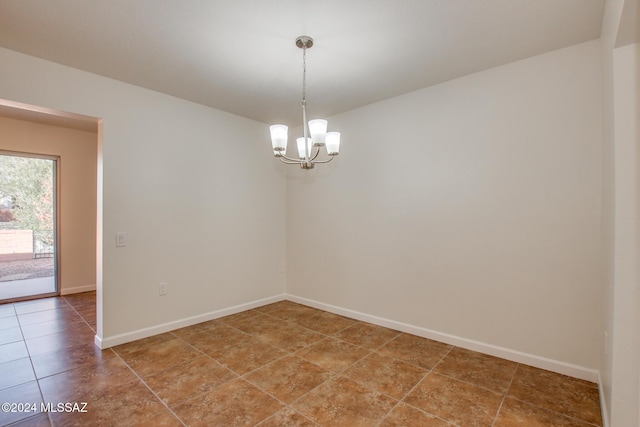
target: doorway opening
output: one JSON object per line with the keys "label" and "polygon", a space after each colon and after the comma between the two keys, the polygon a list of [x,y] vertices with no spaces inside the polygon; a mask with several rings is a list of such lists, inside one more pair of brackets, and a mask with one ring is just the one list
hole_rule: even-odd
{"label": "doorway opening", "polygon": [[0,303],[58,295],[58,216],[58,179],[57,174],[59,158],[55,156],[39,155],[6,151],[0,151]]}

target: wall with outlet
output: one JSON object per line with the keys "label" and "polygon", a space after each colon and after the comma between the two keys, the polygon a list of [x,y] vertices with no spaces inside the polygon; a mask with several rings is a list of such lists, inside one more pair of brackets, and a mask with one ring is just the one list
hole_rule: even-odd
{"label": "wall with outlet", "polygon": [[[138,338],[140,332],[150,334],[160,325],[171,326],[172,322],[196,318],[219,310],[283,294],[284,277],[278,267],[285,257],[285,170],[274,161],[268,146],[268,132],[263,124],[166,95],[4,49],[0,49],[2,68],[0,95],[9,100],[102,118],[98,157],[99,193],[102,205],[98,212],[99,223],[98,284],[98,337],[103,346]],[[126,246],[116,246],[116,232],[126,232]],[[166,295],[159,296],[160,283],[166,283]]]}

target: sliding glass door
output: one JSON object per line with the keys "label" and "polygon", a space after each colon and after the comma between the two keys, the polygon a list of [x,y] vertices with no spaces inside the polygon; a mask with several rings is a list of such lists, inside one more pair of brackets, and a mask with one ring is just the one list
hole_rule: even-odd
{"label": "sliding glass door", "polygon": [[0,151],[0,302],[6,302],[54,295],[58,294],[58,248],[57,221],[58,217],[57,202],[58,187],[57,176],[58,157]]}

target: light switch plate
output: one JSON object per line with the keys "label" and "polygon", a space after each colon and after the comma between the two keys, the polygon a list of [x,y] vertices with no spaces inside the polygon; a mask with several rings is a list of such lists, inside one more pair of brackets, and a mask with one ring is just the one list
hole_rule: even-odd
{"label": "light switch plate", "polygon": [[116,247],[125,247],[126,245],[126,233],[124,232],[117,232],[116,235]]}

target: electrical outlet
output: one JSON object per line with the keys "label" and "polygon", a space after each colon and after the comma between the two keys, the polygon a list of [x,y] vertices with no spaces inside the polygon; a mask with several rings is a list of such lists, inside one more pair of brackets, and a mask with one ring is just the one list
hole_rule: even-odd
{"label": "electrical outlet", "polygon": [[166,295],[167,293],[167,283],[160,283],[159,288],[159,295],[162,296]]}
{"label": "electrical outlet", "polygon": [[286,269],[285,263],[284,262],[279,264],[279,273],[285,273]]}

